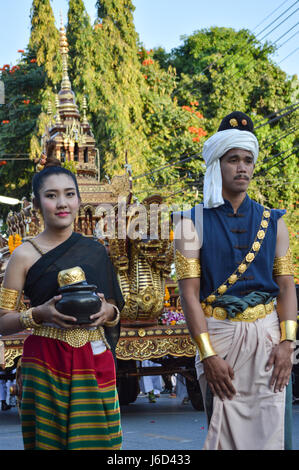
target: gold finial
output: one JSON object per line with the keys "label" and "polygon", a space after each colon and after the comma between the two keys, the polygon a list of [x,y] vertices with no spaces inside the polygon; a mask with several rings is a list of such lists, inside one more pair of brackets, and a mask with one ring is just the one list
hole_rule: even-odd
{"label": "gold finial", "polygon": [[60,13],[61,17],[60,36],[60,50],[62,58],[63,72],[63,76],[61,86],[62,89],[71,89],[71,84],[68,75],[68,51],[69,51],[67,39],[64,26],[63,27],[62,14]]}
{"label": "gold finial", "polygon": [[83,102],[82,106],[83,110],[83,124],[88,124],[87,115],[86,117],[87,103],[86,97],[87,96],[83,95]]}
{"label": "gold finial", "polygon": [[56,122],[57,124],[61,124],[61,121],[59,107],[59,99],[57,93],[55,96],[55,100],[56,110],[57,112],[55,118],[56,118]]}
{"label": "gold finial", "polygon": [[52,115],[52,105],[50,100],[48,100],[48,104],[47,111],[48,116],[51,117]]}

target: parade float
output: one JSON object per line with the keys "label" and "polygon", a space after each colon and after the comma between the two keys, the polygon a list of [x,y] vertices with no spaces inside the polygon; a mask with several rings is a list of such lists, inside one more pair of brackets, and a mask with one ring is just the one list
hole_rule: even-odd
{"label": "parade float", "polygon": [[[36,164],[36,171],[40,171],[47,161],[56,159],[69,168],[75,170],[81,197],[81,206],[74,224],[74,231],[105,245],[117,273],[119,282],[125,301],[125,305],[121,313],[121,324],[120,337],[116,348],[118,389],[121,405],[135,402],[139,392],[139,378],[143,375],[156,375],[180,373],[185,376],[190,399],[195,409],[201,409],[202,402],[194,367],[195,347],[189,335],[180,306],[176,283],[169,278],[173,261],[173,244],[170,225],[168,235],[160,236],[163,225],[160,213],[157,217],[157,227],[154,237],[147,226],[138,237],[132,236],[137,218],[141,216],[138,208],[142,206],[144,215],[150,219],[152,206],[158,207],[163,203],[161,195],[154,195],[142,201],[136,201],[132,185],[132,175],[128,166],[123,174],[101,182],[99,177],[100,159],[93,133],[86,116],[87,102],[83,102],[83,116],[80,115],[68,75],[68,47],[64,27],[60,28],[60,48],[63,66],[63,76],[60,90],[56,97],[56,113],[53,117],[50,105],[48,111],[49,124],[42,139],[42,156]],[[21,210],[17,212],[10,212],[7,219],[8,239],[0,238],[0,284],[1,284],[9,257],[15,247],[27,239],[35,236],[43,230],[43,222],[41,216],[27,199],[23,197]],[[4,371],[10,372],[16,368],[22,353],[23,341],[31,332],[27,330],[20,333],[0,338],[0,365]],[[142,367],[142,361],[149,359],[157,364],[157,367]],[[113,234],[107,232],[107,222],[111,221],[114,230]]]}

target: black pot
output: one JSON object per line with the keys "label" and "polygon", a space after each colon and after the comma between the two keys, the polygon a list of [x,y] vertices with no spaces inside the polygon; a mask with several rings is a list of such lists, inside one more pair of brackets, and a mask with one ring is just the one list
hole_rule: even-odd
{"label": "black pot", "polygon": [[93,285],[89,285],[84,281],[79,283],[63,286],[59,288],[58,293],[63,296],[56,304],[55,306],[58,311],[65,315],[76,317],[78,324],[85,324],[92,323],[90,316],[100,311],[102,302],[96,293],[97,286]]}

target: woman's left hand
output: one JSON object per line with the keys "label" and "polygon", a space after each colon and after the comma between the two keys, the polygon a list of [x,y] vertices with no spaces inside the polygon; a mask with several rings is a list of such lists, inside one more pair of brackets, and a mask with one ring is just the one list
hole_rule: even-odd
{"label": "woman's left hand", "polygon": [[102,304],[101,308],[99,312],[90,316],[92,323],[91,323],[85,326],[89,326],[88,327],[101,326],[108,321],[110,321],[114,319],[116,313],[114,308],[112,304],[106,301],[104,294],[98,293],[97,292],[98,297],[102,300]]}

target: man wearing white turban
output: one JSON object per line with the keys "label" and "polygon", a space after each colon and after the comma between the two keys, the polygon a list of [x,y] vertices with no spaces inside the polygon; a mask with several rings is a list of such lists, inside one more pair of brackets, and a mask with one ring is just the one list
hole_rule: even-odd
{"label": "man wearing white turban", "polygon": [[248,131],[243,131],[236,129],[227,129],[216,133],[206,141],[203,147],[203,157],[206,163],[206,171],[204,179],[204,207],[209,208],[217,207],[224,203],[222,195],[222,179],[220,163],[220,158],[230,150],[236,148],[245,150],[251,152],[254,160],[254,164],[257,162],[259,147],[257,139],[253,133]]}
{"label": "man wearing white turban", "polygon": [[[197,347],[196,368],[210,428],[203,449],[256,450],[282,449],[291,447],[289,436],[290,408],[285,412],[286,397],[291,391],[290,375],[292,368],[291,357],[296,338],[297,320],[296,294],[294,285],[288,231],[282,218],[285,211],[262,206],[249,198],[247,189],[252,177],[259,150],[258,141],[254,134],[252,121],[246,114],[236,111],[223,119],[217,132],[204,143],[203,154],[207,166],[204,182],[204,202],[189,211],[183,212],[175,231],[175,262],[182,306],[190,333]],[[198,223],[198,214],[202,214],[202,224]]]}

